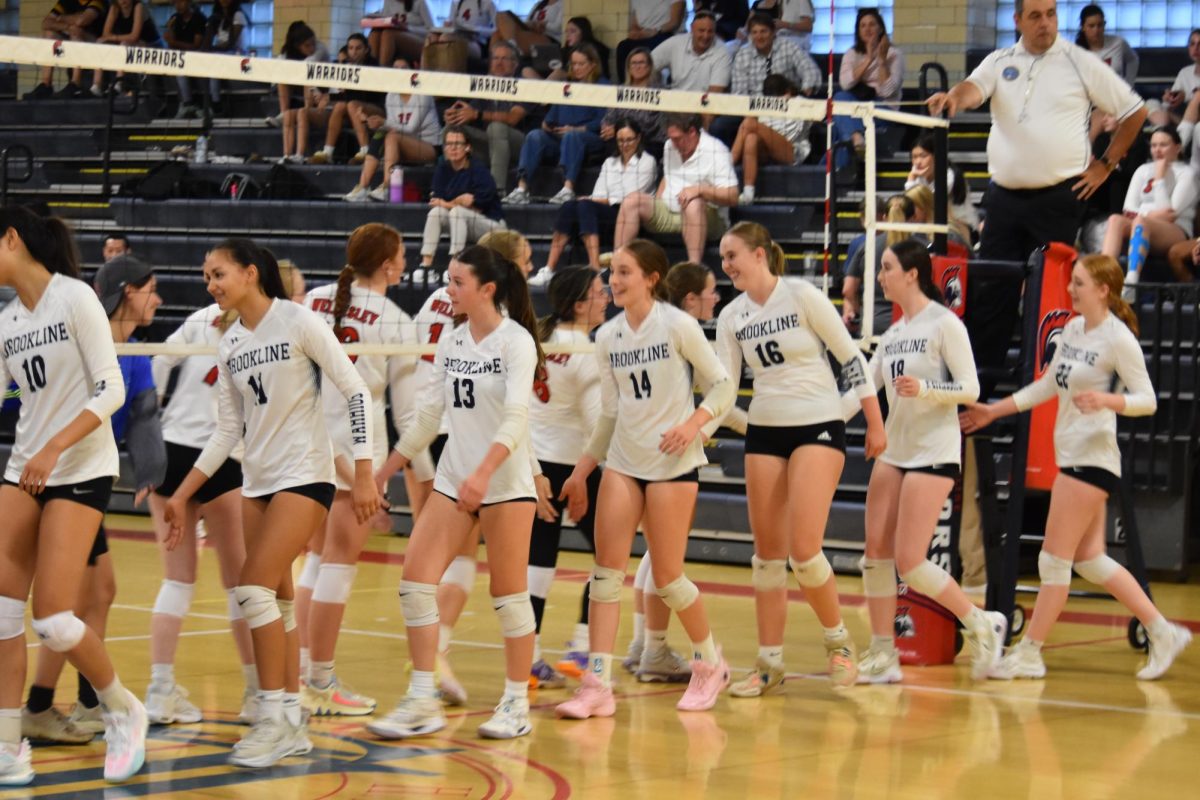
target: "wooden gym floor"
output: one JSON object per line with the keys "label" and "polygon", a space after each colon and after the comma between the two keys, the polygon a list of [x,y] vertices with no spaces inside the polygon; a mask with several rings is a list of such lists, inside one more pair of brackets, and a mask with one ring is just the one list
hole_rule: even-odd
{"label": "wooden gym floor", "polygon": [[[104,745],[35,749],[35,785],[0,793],[0,799],[26,797],[114,798],[152,796],[243,798],[464,798],[754,798],[1033,798],[1047,800],[1197,796],[1196,757],[1200,750],[1200,645],[1192,647],[1160,683],[1138,683],[1132,675],[1143,658],[1125,642],[1127,618],[1113,601],[1072,600],[1046,649],[1046,681],[973,684],[962,656],[955,667],[907,668],[905,685],[832,690],[823,675],[824,654],[815,617],[802,602],[792,602],[785,656],[792,672],[784,695],[752,700],[721,699],[713,713],[683,714],[673,709],[683,687],[639,684],[622,672],[616,718],[571,722],[555,720],[551,709],[570,689],[534,693],[534,733],[520,740],[496,743],[476,738],[475,727],[488,717],[502,687],[500,640],[482,571],[451,648],[453,665],[472,696],[466,709],[451,710],[449,729],[432,737],[397,743],[377,742],[354,720],[312,721],[313,752],[266,771],[229,768],[224,761],[242,729],[235,723],[242,690],[241,673],[225,622],[225,603],[212,553],[205,552],[193,610],[179,646],[176,674],[206,715],[202,724],[151,728],[146,769],[127,785],[107,788],[101,779]],[[405,540],[379,534],[369,540],[340,639],[337,670],[344,681],[389,710],[406,687],[403,627],[396,592]],[[162,573],[145,517],[111,517],[108,523],[120,590],[109,624],[109,644],[124,682],[140,696],[148,683],[148,622]],[[688,573],[702,587],[715,632],[737,674],[752,663],[756,649],[753,604],[746,568],[692,564]],[[569,636],[590,561],[581,554],[565,554],[549,601],[542,639],[551,659]],[[1155,585],[1156,598],[1166,614],[1200,632],[1200,589],[1194,585]],[[859,579],[839,577],[848,624],[861,646],[869,638]],[[68,667],[57,692],[63,709],[73,700],[75,676]],[[678,650],[687,644],[676,621],[670,637]],[[618,641],[623,654],[629,624]]]}

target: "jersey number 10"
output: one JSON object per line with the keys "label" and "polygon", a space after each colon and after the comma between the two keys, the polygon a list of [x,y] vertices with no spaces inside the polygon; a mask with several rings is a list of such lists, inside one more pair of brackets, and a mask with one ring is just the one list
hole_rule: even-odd
{"label": "jersey number 10", "polygon": [[31,393],[39,390],[45,387],[47,383],[45,362],[41,355],[36,355],[29,359],[25,360],[22,365],[25,375],[26,381],[29,386]]}

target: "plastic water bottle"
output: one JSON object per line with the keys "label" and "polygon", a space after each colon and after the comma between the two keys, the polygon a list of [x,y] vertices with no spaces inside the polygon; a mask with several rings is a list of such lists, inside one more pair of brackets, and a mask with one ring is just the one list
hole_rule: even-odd
{"label": "plastic water bottle", "polygon": [[208,159],[208,150],[209,144],[207,136],[203,134],[197,137],[194,149],[194,162],[198,164],[207,163]]}
{"label": "plastic water bottle", "polygon": [[1136,286],[1138,282],[1140,269],[1148,256],[1149,244],[1142,225],[1138,225],[1134,229],[1130,239],[1130,244],[1127,273],[1124,280],[1124,288],[1122,292],[1122,298],[1127,302],[1133,302],[1136,297]]}
{"label": "plastic water bottle", "polygon": [[398,164],[391,169],[389,181],[389,198],[391,203],[396,204],[403,202],[404,191],[404,174],[402,169]]}

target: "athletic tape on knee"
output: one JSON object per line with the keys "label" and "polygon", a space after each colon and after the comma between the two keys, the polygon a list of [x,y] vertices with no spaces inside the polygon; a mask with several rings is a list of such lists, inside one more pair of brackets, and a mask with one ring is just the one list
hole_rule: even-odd
{"label": "athletic tape on knee", "polygon": [[403,616],[407,627],[421,627],[438,624],[440,620],[436,599],[437,585],[401,580],[399,592]]}
{"label": "athletic tape on knee", "polygon": [[541,598],[546,598],[553,583],[556,570],[552,567],[531,566],[527,567],[527,580],[530,595]]}
{"label": "athletic tape on knee", "polygon": [[1069,586],[1071,582],[1071,576],[1072,562],[1066,559],[1061,558],[1042,550],[1038,557],[1038,570],[1041,583],[1048,586]]}
{"label": "athletic tape on knee", "polygon": [[477,563],[475,558],[470,556],[457,556],[446,569],[441,579],[441,583],[458,586],[468,594],[472,591],[477,571]]}
{"label": "athletic tape on knee", "polygon": [[0,596],[0,640],[8,640],[24,634],[24,623],[26,603],[6,596]]}
{"label": "athletic tape on knee", "polygon": [[33,620],[32,625],[34,631],[45,646],[52,651],[63,653],[68,652],[79,644],[86,632],[86,625],[70,611],[63,611],[46,618]]}
{"label": "athletic tape on knee", "polygon": [[1082,578],[1094,584],[1104,586],[1121,568],[1120,564],[1106,554],[1101,555],[1087,561],[1075,562],[1074,569]]}
{"label": "athletic tape on knee", "polygon": [[929,560],[924,560],[914,568],[904,573],[901,577],[909,587],[930,598],[937,598],[952,578],[948,573]]}
{"label": "athletic tape on knee", "polygon": [[153,613],[182,618],[186,616],[190,607],[194,592],[194,584],[185,583],[168,579],[163,579],[153,609]]}
{"label": "athletic tape on knee", "polygon": [[651,574],[651,562],[649,553],[646,553],[643,557],[636,572],[633,585],[635,590],[646,592],[648,583],[652,581]]}
{"label": "athletic tape on knee", "polygon": [[696,601],[700,594],[698,588],[685,575],[681,575],[667,585],[658,589],[657,593],[666,605],[677,613],[685,610]]}
{"label": "athletic tape on knee", "polygon": [[890,597],[895,596],[897,587],[896,582],[895,563],[893,559],[863,559],[862,569],[863,577],[864,597]]}
{"label": "athletic tape on knee", "polygon": [[241,608],[238,603],[236,593],[236,588],[226,590],[227,598],[228,616],[232,623],[244,619]]}
{"label": "athletic tape on knee", "polygon": [[295,604],[293,600],[277,599],[276,602],[283,625],[285,633],[296,630],[297,624],[295,616]]}
{"label": "athletic tape on knee", "polygon": [[823,552],[819,552],[817,555],[803,562],[799,562],[789,556],[788,561],[800,586],[808,588],[818,587],[824,585],[832,575],[832,569]]}
{"label": "athletic tape on knee", "polygon": [[754,590],[762,592],[782,589],[787,586],[787,579],[788,565],[786,559],[760,559],[757,555],[752,555],[752,583]]}
{"label": "athletic tape on knee", "polygon": [[311,590],[314,588],[318,579],[322,560],[320,555],[309,551],[306,557],[302,568],[296,583],[296,587]]}
{"label": "athletic tape on knee", "polygon": [[596,565],[590,578],[590,597],[592,601],[603,603],[619,603],[621,590],[626,574],[622,571]]}
{"label": "athletic tape on knee", "polygon": [[493,598],[492,603],[501,624],[502,634],[505,638],[518,638],[534,632],[536,628],[536,623],[529,592],[522,592]]}
{"label": "athletic tape on knee", "polygon": [[316,602],[344,605],[347,601],[357,573],[357,566],[350,564],[344,564],[322,563],[313,591],[312,600]]}
{"label": "athletic tape on knee", "polygon": [[276,592],[261,586],[251,585],[240,585],[233,590],[242,615],[251,629],[255,629],[269,624],[281,618],[280,610],[276,600]]}

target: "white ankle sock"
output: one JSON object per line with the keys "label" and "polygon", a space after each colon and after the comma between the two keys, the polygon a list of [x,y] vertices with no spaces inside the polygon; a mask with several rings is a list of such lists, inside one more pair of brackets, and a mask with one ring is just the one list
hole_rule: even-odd
{"label": "white ankle sock", "polygon": [[334,661],[312,661],[310,666],[308,683],[316,688],[325,689],[331,684],[334,676]]}
{"label": "white ankle sock", "polygon": [[311,668],[310,648],[304,647],[299,648],[299,677],[302,682],[308,682]]}
{"label": "white ankle sock", "polygon": [[719,659],[713,638],[711,632],[703,641],[697,642],[693,642],[693,655],[694,659],[700,660],[709,665],[715,665],[719,663]]}
{"label": "white ankle sock", "polygon": [[1172,632],[1171,627],[1171,623],[1163,616],[1161,615],[1147,627],[1147,634],[1153,640],[1161,640],[1171,636]]}
{"label": "white ankle sock", "polygon": [[591,653],[589,657],[589,671],[605,686],[611,686],[612,680],[612,654],[604,653]]}
{"label": "white ankle sock", "polygon": [[167,663],[163,664],[151,664],[151,684],[159,688],[169,689],[175,685],[174,668],[173,664]]}
{"label": "white ankle sock", "polygon": [[542,653],[540,645],[540,634],[535,634],[533,660],[535,662],[542,660]]}
{"label": "white ankle sock", "polygon": [[437,695],[433,671],[425,671],[413,669],[411,673],[409,686],[407,692],[409,696],[423,698],[435,698]]}
{"label": "white ankle sock", "polygon": [[889,653],[895,650],[895,643],[894,636],[886,636],[872,635],[871,642],[871,648]]}
{"label": "white ankle sock", "polygon": [[780,646],[760,646],[758,649],[758,658],[772,667],[783,667],[783,648],[781,644]]}
{"label": "white ankle sock", "polygon": [[110,712],[124,712],[130,709],[130,695],[115,675],[112,683],[103,689],[96,688],[97,697],[106,710]]}
{"label": "white ankle sock", "polygon": [[505,697],[515,699],[528,700],[528,680],[514,681],[506,678],[505,683]]}
{"label": "white ankle sock", "polygon": [[259,720],[279,721],[283,720],[283,707],[284,693],[283,689],[271,690],[263,690],[258,691],[259,709]]}
{"label": "white ankle sock", "polygon": [[[572,643],[575,650],[586,652],[590,648],[589,639],[589,627],[587,623],[576,623],[574,627],[573,639]],[[635,631],[636,629],[636,620],[635,622]]]}
{"label": "white ankle sock", "polygon": [[829,628],[823,628],[824,634],[824,640],[827,644],[832,643],[839,642],[848,638],[848,632],[843,622],[839,622],[835,627]]}
{"label": "white ankle sock", "polygon": [[649,652],[653,653],[668,647],[667,636],[667,631],[656,631],[646,628],[644,635],[644,649]]}
{"label": "white ankle sock", "polygon": [[292,726],[299,726],[302,720],[302,716],[300,700],[300,694],[284,692],[282,695],[281,706],[284,719]]}
{"label": "white ankle sock", "polygon": [[247,688],[256,692],[259,688],[257,670],[256,664],[244,664],[242,668],[245,683]]}
{"label": "white ankle sock", "polygon": [[323,153],[328,156],[332,156],[335,150],[334,146],[328,145],[323,146]]}
{"label": "white ankle sock", "polygon": [[745,185],[743,189],[743,195],[747,198],[751,200],[755,198],[755,185]]}

